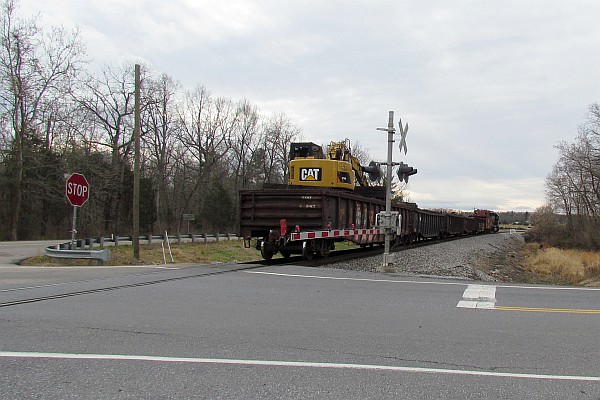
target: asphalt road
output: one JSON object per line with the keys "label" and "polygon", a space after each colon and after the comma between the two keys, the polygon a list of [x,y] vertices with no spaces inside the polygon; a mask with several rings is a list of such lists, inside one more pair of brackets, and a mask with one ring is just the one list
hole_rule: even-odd
{"label": "asphalt road", "polygon": [[44,249],[48,246],[55,245],[62,243],[68,242],[68,240],[53,240],[51,241],[26,241],[0,242],[0,267],[5,266],[15,265],[21,260],[27,258],[46,254]]}
{"label": "asphalt road", "polygon": [[177,269],[138,267],[29,268],[4,266],[0,268],[0,398],[208,398],[212,399],[269,398],[409,398],[420,399],[459,398],[600,399],[600,291],[595,289],[481,285],[477,282],[410,278],[381,274],[299,267],[252,267],[236,265],[182,266]]}

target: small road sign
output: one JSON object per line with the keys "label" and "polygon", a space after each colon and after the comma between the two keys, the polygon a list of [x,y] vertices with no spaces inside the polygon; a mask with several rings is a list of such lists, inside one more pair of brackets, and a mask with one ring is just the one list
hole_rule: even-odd
{"label": "small road sign", "polygon": [[89,198],[89,184],[84,175],[78,173],[74,173],[66,180],[66,195],[68,199],[73,206],[81,207]]}

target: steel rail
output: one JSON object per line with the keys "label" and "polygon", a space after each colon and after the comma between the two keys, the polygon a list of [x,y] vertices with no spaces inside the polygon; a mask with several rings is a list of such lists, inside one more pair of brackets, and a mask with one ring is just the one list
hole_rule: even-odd
{"label": "steel rail", "polygon": [[220,271],[216,271],[192,275],[169,278],[160,279],[128,284],[110,286],[92,289],[83,290],[30,298],[4,302],[0,302],[0,308],[44,301],[49,300],[59,299],[104,292],[115,290],[140,287],[177,281],[188,279],[192,279],[220,275],[228,273],[254,269],[263,267],[260,265],[255,265],[253,266],[243,267]]}

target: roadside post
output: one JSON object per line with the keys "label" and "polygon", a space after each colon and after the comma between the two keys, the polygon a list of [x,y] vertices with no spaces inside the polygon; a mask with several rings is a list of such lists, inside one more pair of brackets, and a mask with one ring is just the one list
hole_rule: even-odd
{"label": "roadside post", "polygon": [[190,231],[190,221],[194,221],[195,219],[195,214],[183,214],[183,220],[186,221],[187,221],[187,232],[189,235]]}

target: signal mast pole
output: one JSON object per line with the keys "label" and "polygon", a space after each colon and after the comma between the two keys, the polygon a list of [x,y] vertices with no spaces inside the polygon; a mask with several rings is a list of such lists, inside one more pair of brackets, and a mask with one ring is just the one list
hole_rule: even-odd
{"label": "signal mast pole", "polygon": [[385,243],[382,268],[383,268],[383,272],[388,272],[389,264],[389,258],[391,235],[391,199],[392,195],[391,192],[392,170],[394,165],[392,161],[392,152],[394,140],[393,137],[395,130],[393,121],[394,115],[394,111],[389,111],[388,128],[377,128],[377,130],[386,131],[388,132],[388,140],[387,159],[386,166],[387,164],[386,177],[386,208],[385,219],[386,223],[385,230]]}
{"label": "signal mast pole", "polygon": [[[396,217],[392,218],[391,202],[392,196],[391,186],[392,180],[392,170],[394,166],[400,165],[399,178],[408,182],[408,175],[416,174],[417,170],[401,163],[394,163],[392,160],[392,152],[394,140],[393,136],[395,132],[393,119],[394,115],[394,111],[389,111],[388,128],[377,128],[377,130],[383,131],[387,131],[388,135],[387,169],[386,196],[386,210],[381,219],[383,223],[383,227],[385,232],[385,243],[383,261],[380,272],[394,272],[389,260],[390,244],[393,231],[398,229],[397,224],[401,223]],[[406,142],[406,136],[408,129],[408,123],[403,129],[401,118],[399,124],[399,131],[401,135],[400,150],[404,149],[405,155],[407,151]]]}

